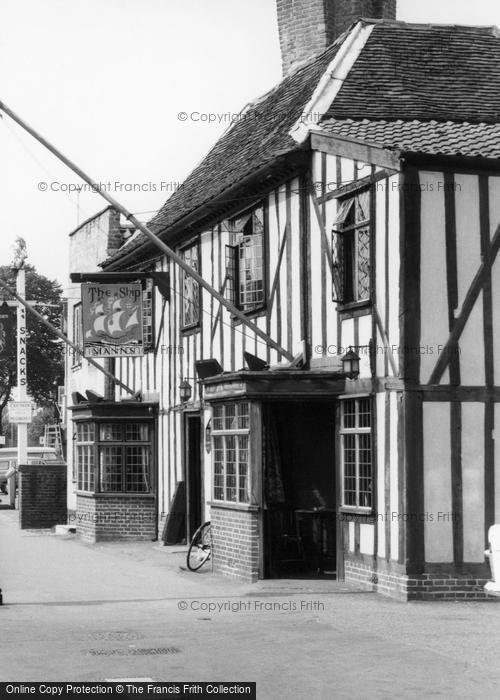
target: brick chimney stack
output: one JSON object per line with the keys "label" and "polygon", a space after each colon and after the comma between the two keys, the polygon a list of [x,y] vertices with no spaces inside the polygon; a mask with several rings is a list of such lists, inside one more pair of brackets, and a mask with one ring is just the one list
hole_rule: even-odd
{"label": "brick chimney stack", "polygon": [[357,19],[361,17],[380,19],[396,19],[396,0],[277,0],[278,25],[284,77],[305,60],[322,52]]}
{"label": "brick chimney stack", "polygon": [[112,207],[109,208],[108,231],[107,256],[112,255],[120,248],[123,243],[123,232],[120,225],[120,213]]}

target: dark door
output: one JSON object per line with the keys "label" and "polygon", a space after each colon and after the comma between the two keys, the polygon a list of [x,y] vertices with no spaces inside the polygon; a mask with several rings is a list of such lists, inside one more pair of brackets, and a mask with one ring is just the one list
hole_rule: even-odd
{"label": "dark door", "polygon": [[290,576],[296,573],[313,575],[329,573],[333,575],[336,569],[336,518],[334,440],[335,415],[332,404],[314,402],[269,403],[265,415],[266,448],[264,478],[265,505],[264,510],[265,575],[272,577]]}
{"label": "dark door", "polygon": [[188,542],[201,523],[202,513],[202,485],[201,462],[201,418],[199,413],[185,413],[185,455],[184,455],[186,490],[186,516]]}

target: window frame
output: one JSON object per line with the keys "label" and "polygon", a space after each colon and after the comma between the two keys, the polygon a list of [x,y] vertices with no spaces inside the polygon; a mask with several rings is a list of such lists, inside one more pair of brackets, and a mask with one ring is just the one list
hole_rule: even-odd
{"label": "window frame", "polygon": [[[337,199],[339,206],[331,232],[331,248],[334,268],[333,273],[332,296],[333,301],[339,304],[340,310],[370,306],[372,302],[373,292],[373,234],[374,230],[373,193],[373,186],[365,184],[358,189],[352,190],[344,197]],[[359,277],[359,242],[356,234],[363,229],[368,229],[368,293],[366,297],[360,298],[358,289]],[[368,218],[356,222],[356,199],[363,194],[368,194],[367,203]],[[352,212],[354,212],[353,221],[346,224]]]}
{"label": "window frame", "polygon": [[[181,306],[180,309],[180,325],[181,331],[190,331],[199,329],[201,325],[201,303],[202,301],[200,285],[181,268],[180,273]],[[185,281],[189,276],[191,292],[195,288],[197,300],[190,300],[192,305],[197,307],[197,320],[186,322],[185,313],[187,300],[184,287]],[[201,266],[201,250],[200,239],[197,238],[181,248],[179,252],[185,262],[186,260],[186,252],[191,250],[196,249],[196,254],[197,268],[193,268],[198,274],[202,275]]]}
{"label": "window frame", "polygon": [[[251,406],[249,400],[243,400],[219,402],[212,407],[212,428],[211,432],[212,446],[212,497],[214,503],[223,503],[229,505],[238,505],[249,506],[251,502],[251,445],[250,436]],[[223,460],[222,474],[216,474],[216,466],[219,462],[216,458],[217,452],[220,448],[216,447],[218,439],[222,441]],[[234,475],[227,472],[227,453],[229,449],[234,449],[235,453],[234,470]],[[227,411],[228,407],[234,407],[234,418],[237,428],[227,428],[225,424],[227,419]],[[215,413],[222,408],[222,414],[221,418],[224,424],[222,428],[217,427],[219,418]],[[246,466],[243,487],[241,482],[242,476],[240,467],[243,462]],[[235,476],[235,486],[228,485],[227,476]],[[227,498],[230,488],[234,488],[235,498]],[[246,452],[246,462],[240,461],[240,452]],[[229,438],[234,438],[234,447],[228,447],[227,443]],[[239,427],[241,417],[245,419],[245,427]],[[242,405],[246,405],[246,413],[240,413]],[[222,484],[217,484],[216,476],[221,476]],[[218,497],[218,489],[222,489],[223,498]],[[245,494],[245,498],[240,497],[243,491]]]}
{"label": "window frame", "polygon": [[[143,419],[119,419],[111,417],[103,420],[84,420],[75,422],[74,480],[76,481],[76,492],[94,495],[148,496],[154,494],[153,473],[153,458],[154,428],[150,421]],[[146,466],[145,483],[147,488],[143,490],[127,490],[128,463],[127,456],[128,449],[143,448],[146,452]],[[106,448],[116,449],[120,451],[121,490],[103,489],[103,469],[102,456]],[[79,448],[86,448],[86,453],[91,456],[93,482],[89,476],[86,482],[81,480],[79,461],[80,452]],[[127,439],[127,430],[128,426],[144,426],[147,430],[146,439]],[[120,437],[111,434],[109,439],[102,437],[102,428],[113,425],[120,428]],[[79,432],[85,427],[92,429],[92,437],[85,441],[79,440]]]}
{"label": "window frame", "polygon": [[[371,395],[354,395],[339,398],[339,447],[340,469],[340,510],[347,512],[353,512],[363,514],[371,514],[375,509],[376,487],[375,481],[376,473],[376,456],[374,436],[375,420],[375,403]],[[355,503],[346,503],[346,455],[346,436],[354,436],[354,446],[347,449],[354,449],[355,457],[355,474],[350,476],[355,481]],[[360,439],[361,435],[370,435],[369,446],[370,457],[369,468],[369,474],[362,477],[360,475],[360,450],[368,448],[360,448]],[[346,428],[344,422],[346,404],[351,401],[355,404],[355,426]],[[360,412],[359,407],[361,401],[367,401],[370,426],[360,426],[359,421]],[[361,478],[369,480],[369,490],[361,489],[360,484]],[[362,504],[360,494],[369,494],[369,505]]]}
{"label": "window frame", "polygon": [[[267,211],[265,202],[261,202],[229,219],[228,226],[230,243],[226,247],[226,267],[225,288],[226,298],[239,310],[246,315],[258,314],[265,310],[267,303],[268,228]],[[252,293],[248,291],[242,292],[242,260],[252,260],[252,256],[246,259],[242,256],[245,240],[257,235],[261,236],[260,253],[260,261],[261,279],[250,280],[261,283],[261,289],[253,292],[261,294],[261,299],[253,303],[241,300],[243,295]],[[262,231],[260,235],[254,231],[250,233],[243,233],[249,223],[254,221],[254,217],[259,210],[261,214]],[[243,225],[242,230],[236,230],[236,223],[246,218],[247,219]]]}

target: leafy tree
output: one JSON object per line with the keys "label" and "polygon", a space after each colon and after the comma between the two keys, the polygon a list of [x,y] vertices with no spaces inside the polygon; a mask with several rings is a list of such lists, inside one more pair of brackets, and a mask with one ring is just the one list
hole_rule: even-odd
{"label": "leafy tree", "polygon": [[[56,386],[63,383],[64,371],[64,351],[61,343],[55,342],[56,337],[49,328],[39,321],[28,309],[26,315],[27,343],[27,386],[29,395],[41,406],[53,406],[54,394]],[[33,266],[25,263],[26,277],[26,297],[28,301],[44,302],[48,306],[36,306],[37,311],[45,316],[56,328],[60,328],[62,309],[62,290],[59,284],[38,273]],[[15,348],[11,359],[0,359],[0,419],[17,382],[17,364]],[[10,266],[0,266],[0,278],[15,291],[17,271]],[[0,288],[0,302],[9,298],[8,293]]]}
{"label": "leafy tree", "polygon": [[40,446],[40,437],[43,437],[45,433],[45,426],[48,424],[55,424],[57,420],[55,408],[53,407],[45,407],[33,416],[32,422],[28,425],[28,446]]}

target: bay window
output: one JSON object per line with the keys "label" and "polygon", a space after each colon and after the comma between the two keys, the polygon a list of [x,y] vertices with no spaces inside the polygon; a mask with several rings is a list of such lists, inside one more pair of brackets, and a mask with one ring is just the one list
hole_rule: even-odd
{"label": "bay window", "polygon": [[212,427],[213,449],[213,500],[240,503],[250,503],[249,466],[249,434],[250,424],[249,403],[242,401],[214,405]]}

